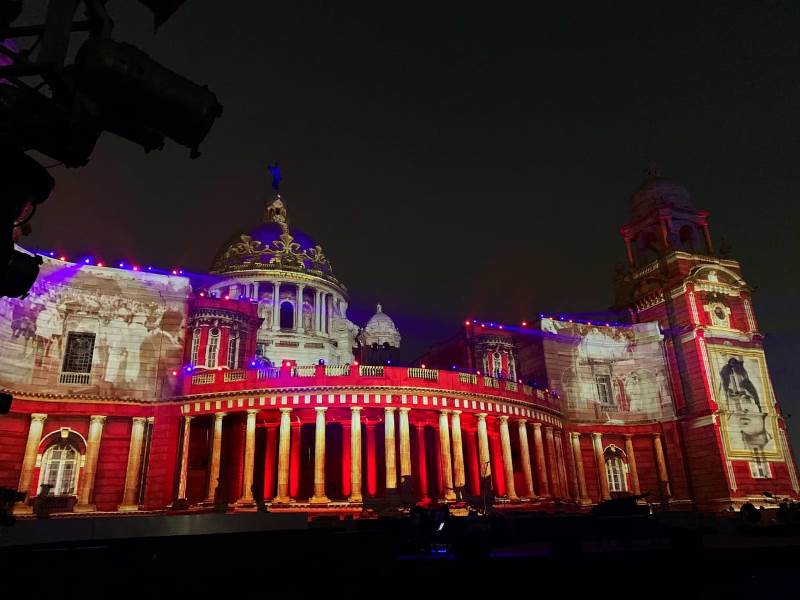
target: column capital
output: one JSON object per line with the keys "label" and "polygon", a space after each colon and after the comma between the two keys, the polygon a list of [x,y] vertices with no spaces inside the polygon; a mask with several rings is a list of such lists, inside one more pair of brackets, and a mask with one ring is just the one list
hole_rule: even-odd
{"label": "column capital", "polygon": [[651,433],[651,434],[654,439],[660,439],[661,437],[661,433],[655,432]]}
{"label": "column capital", "polygon": [[453,416],[454,414],[454,416],[462,414],[462,411],[460,410],[454,410],[450,411]]}
{"label": "column capital", "polygon": [[317,406],[316,408],[315,406],[315,411],[319,413],[320,412],[324,413],[324,412],[328,410],[328,407],[321,406]]}
{"label": "column capital", "polygon": [[149,417],[147,417],[147,422],[150,424],[154,424],[155,420],[155,417],[153,416]]}
{"label": "column capital", "polygon": [[525,418],[520,418],[515,421],[521,426],[523,426],[527,424],[527,419]]}
{"label": "column capital", "polygon": [[535,422],[532,424],[535,430],[541,430],[542,424],[539,422]]}
{"label": "column capital", "polygon": [[44,422],[47,418],[48,415],[43,413],[33,413],[29,416],[31,417],[31,421],[40,422]]}
{"label": "column capital", "polygon": [[570,432],[570,437],[573,439],[580,439],[581,434],[580,432],[572,431],[574,432]]}
{"label": "column capital", "polygon": [[361,412],[363,409],[363,407],[361,406],[351,406],[350,408],[352,412]]}
{"label": "column capital", "polygon": [[602,433],[594,432],[591,433],[591,434],[594,439],[597,440],[601,440],[602,438]]}
{"label": "column capital", "polygon": [[477,417],[479,421],[485,421],[485,419],[487,415],[487,413],[477,413],[476,416]]}
{"label": "column capital", "polygon": [[502,423],[507,423],[509,419],[510,418],[506,415],[500,415],[498,418],[498,420]]}
{"label": "column capital", "polygon": [[90,422],[101,422],[101,423],[105,421],[107,417],[103,415],[94,415],[90,416]]}
{"label": "column capital", "polygon": [[[184,421],[187,423],[191,421],[194,417],[195,416],[189,415],[184,415]],[[94,417],[91,418],[94,419]]]}
{"label": "column capital", "polygon": [[387,407],[389,406],[385,407],[384,408],[385,413],[390,413],[395,411],[396,409],[396,407]]}
{"label": "column capital", "polygon": [[290,407],[282,407],[279,409],[281,413],[289,414],[292,412],[292,408]]}
{"label": "column capital", "polygon": [[412,409],[409,407],[399,407],[399,409],[397,409],[401,412],[405,412],[406,413],[410,411]]}
{"label": "column capital", "polygon": [[548,430],[552,431],[554,428],[553,426],[549,425],[545,425],[544,428],[546,431]]}
{"label": "column capital", "polygon": [[246,411],[248,415],[255,415],[259,413],[260,411],[260,409],[249,409]]}
{"label": "column capital", "polygon": [[215,414],[215,419],[217,420],[221,420],[228,414],[225,412],[218,412],[216,413]]}
{"label": "column capital", "polygon": [[451,411],[447,409],[441,409],[439,414],[445,416],[448,415]]}
{"label": "column capital", "polygon": [[622,435],[624,435],[624,439],[627,440],[632,440],[633,436],[633,434],[630,434],[626,433]]}
{"label": "column capital", "polygon": [[132,419],[133,423],[143,423],[147,421],[147,418],[145,417],[133,417]]}

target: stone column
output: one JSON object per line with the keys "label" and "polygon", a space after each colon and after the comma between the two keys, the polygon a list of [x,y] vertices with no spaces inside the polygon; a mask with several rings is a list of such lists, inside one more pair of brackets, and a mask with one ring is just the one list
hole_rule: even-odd
{"label": "stone column", "polygon": [[524,419],[518,419],[518,431],[523,470],[526,485],[525,496],[529,498],[535,498],[535,495],[529,449],[526,420]]}
{"label": "stone column", "polygon": [[134,511],[138,510],[138,498],[139,474],[141,463],[142,446],[146,422],[146,418],[140,417],[134,417],[132,421],[132,426],[126,474],[122,504],[117,509],[121,511]]}
{"label": "stone column", "polygon": [[350,483],[351,491],[348,502],[359,503],[363,502],[362,491],[362,479],[361,464],[362,460],[361,439],[361,415],[362,407],[353,406],[351,409],[351,438]]}
{"label": "stone column", "polygon": [[393,407],[385,407],[385,418],[384,422],[385,442],[385,458],[386,490],[386,494],[395,493],[397,490],[396,446],[395,437],[395,426],[394,413],[396,409]]}
{"label": "stone column", "polygon": [[[18,487],[18,490],[29,494],[39,445],[42,437],[44,423],[48,415],[41,413],[33,413],[30,417],[30,423]],[[18,503],[14,511],[21,512],[29,512],[32,508],[22,503]]]}
{"label": "stone column", "polygon": [[439,429],[440,453],[442,469],[442,477],[443,497],[445,501],[454,501],[456,498],[453,485],[453,473],[451,459],[450,442],[450,438],[448,422],[448,410],[441,410],[439,420]]}
{"label": "stone column", "polygon": [[273,307],[272,330],[275,331],[280,331],[280,282],[273,282]]}
{"label": "stone column", "polygon": [[341,467],[341,497],[348,498],[351,494],[351,423],[346,421],[341,422],[342,434],[342,443],[341,450],[342,454]]}
{"label": "stone column", "polygon": [[556,459],[554,438],[553,433],[553,427],[549,426],[544,427],[545,433],[544,438],[545,438],[547,462],[549,479],[551,486],[551,491],[554,497],[561,497],[563,493],[560,487],[560,481]]}
{"label": "stone column", "polygon": [[486,421],[487,413],[477,413],[478,424],[477,422],[478,441],[479,472],[481,481],[491,481],[491,461],[489,447],[488,435]]}
{"label": "stone column", "polygon": [[510,501],[515,501],[519,500],[515,490],[514,473],[508,423],[509,416],[503,415],[499,417],[499,425],[502,450],[504,473],[506,484],[507,495]]}
{"label": "stone column", "polygon": [[291,424],[292,431],[291,436],[290,461],[289,494],[291,498],[296,499],[299,493],[300,485],[301,455],[301,438],[302,424],[299,420]]}
{"label": "stone column", "polygon": [[278,474],[277,495],[272,502],[277,504],[288,503],[292,501],[289,495],[289,479],[291,436],[291,408],[280,408],[281,415],[279,435],[278,464]]}
{"label": "stone column", "polygon": [[534,445],[537,473],[537,477],[540,496],[547,497],[551,496],[548,480],[542,434],[541,423],[533,423],[534,433]]}
{"label": "stone column", "polygon": [[223,419],[226,413],[215,413],[211,455],[209,465],[209,470],[206,503],[214,503],[216,498],[216,489],[219,484],[220,460],[221,453],[222,431]]}
{"label": "stone column", "polygon": [[[94,505],[90,503],[93,495],[95,478],[100,446],[104,424],[106,416],[90,416],[90,422],[85,462],[82,477],[79,479],[80,483],[80,488],[77,501],[75,508],[75,512],[83,512],[96,510]],[[184,451],[188,459],[188,445]]]}
{"label": "stone column", "polygon": [[314,334],[319,333],[320,327],[319,303],[320,291],[314,288],[314,309],[313,328]]}
{"label": "stone column", "polygon": [[326,293],[323,296],[323,304],[324,320],[323,318],[324,326],[324,333],[330,334],[330,298],[330,294]]}
{"label": "stone column", "polygon": [[403,486],[404,481],[410,482],[411,472],[411,455],[410,442],[409,413],[410,409],[406,407],[399,408],[399,434],[400,466],[400,478],[401,490],[404,494],[408,492],[408,486]]}
{"label": "stone column", "polygon": [[256,420],[258,409],[248,409],[247,413],[245,433],[245,443],[244,466],[242,489],[242,494],[237,503],[238,505],[251,506],[254,502],[253,491],[252,491],[254,475],[255,443]]}
{"label": "stone column", "polygon": [[416,426],[418,465],[418,475],[420,495],[422,499],[428,498],[428,486],[427,463],[425,433],[425,423],[417,423]]}
{"label": "stone column", "polygon": [[257,301],[259,296],[259,282],[257,281],[252,284],[253,290],[253,299]]}
{"label": "stone column", "polygon": [[579,491],[580,504],[590,504],[591,502],[587,492],[580,440],[580,433],[576,432],[573,432],[569,435],[571,436],[575,467],[576,467],[576,474]]}
{"label": "stone column", "polygon": [[325,504],[329,502],[325,488],[325,465],[326,423],[325,414],[328,407],[316,407],[315,442],[314,483],[314,493],[310,501],[312,504]]}
{"label": "stone column", "polygon": [[593,441],[593,445],[598,472],[601,495],[601,500],[606,500],[610,499],[610,495],[608,479],[605,463],[602,444],[602,433],[592,433]]}
{"label": "stone column", "polygon": [[376,459],[375,422],[367,422],[366,427],[366,436],[367,434],[366,447],[367,475],[367,492],[370,497],[374,497],[377,492],[377,478]]}
{"label": "stone column", "polygon": [[453,467],[453,477],[455,490],[460,491],[463,495],[466,483],[462,434],[460,418],[461,411],[455,410],[451,413],[452,445]]}
{"label": "stone column", "polygon": [[555,430],[554,432],[555,452],[558,469],[558,475],[560,483],[560,487],[563,497],[568,498],[569,496],[569,488],[567,478],[565,457],[564,455],[562,441],[561,430]]}
{"label": "stone column", "polygon": [[662,496],[665,500],[669,500],[671,496],[670,484],[661,439],[661,434],[657,433],[653,433],[653,442],[658,471],[659,480]]}
{"label": "stone column", "polygon": [[320,295],[320,334],[325,334],[327,329],[326,317],[327,293],[321,290]]}
{"label": "stone column", "polygon": [[640,485],[636,460],[631,434],[624,434],[625,442],[625,449],[628,461],[631,483],[632,493],[636,495],[640,494]]}
{"label": "stone column", "polygon": [[303,291],[306,285],[302,284],[297,284],[296,289],[296,297],[295,304],[296,302],[295,319],[295,332],[300,333],[303,331]]}

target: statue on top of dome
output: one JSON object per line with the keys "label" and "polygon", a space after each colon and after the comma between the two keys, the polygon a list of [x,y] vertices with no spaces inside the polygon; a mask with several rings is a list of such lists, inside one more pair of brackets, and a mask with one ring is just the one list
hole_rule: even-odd
{"label": "statue on top of dome", "polygon": [[270,173],[272,177],[272,188],[277,192],[279,191],[280,183],[282,178],[280,168],[278,162],[274,162],[266,167]]}

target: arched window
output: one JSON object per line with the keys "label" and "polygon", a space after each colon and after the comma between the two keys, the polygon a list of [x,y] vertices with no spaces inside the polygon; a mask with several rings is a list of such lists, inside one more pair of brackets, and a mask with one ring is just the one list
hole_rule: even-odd
{"label": "arched window", "polygon": [[191,348],[191,355],[190,362],[191,366],[196,366],[198,363],[198,357],[200,337],[200,328],[194,328],[193,333]]}
{"label": "arched window", "polygon": [[627,492],[627,487],[625,463],[622,458],[622,452],[614,446],[611,446],[604,451],[606,472],[610,492]]}
{"label": "arched window", "polygon": [[220,330],[217,328],[213,328],[209,330],[208,342],[206,352],[206,368],[216,368],[218,364],[219,345],[220,335]]}
{"label": "arched window", "polygon": [[290,330],[294,328],[294,308],[291,302],[285,301],[280,304],[280,329],[285,330]]}
{"label": "arched window", "polygon": [[75,487],[78,468],[79,453],[72,445],[65,443],[51,445],[43,455],[40,485],[45,484],[52,486],[51,494],[61,496],[75,494]]}
{"label": "arched window", "polygon": [[239,369],[239,354],[240,340],[238,332],[232,332],[229,338],[228,347],[228,355],[227,364],[230,369]]}

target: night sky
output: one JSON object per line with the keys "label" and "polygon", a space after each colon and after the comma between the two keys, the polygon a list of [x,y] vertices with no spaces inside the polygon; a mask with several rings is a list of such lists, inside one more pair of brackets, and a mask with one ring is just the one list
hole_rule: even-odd
{"label": "night sky", "polygon": [[482,3],[479,10],[452,10],[408,3],[359,10],[313,3],[190,1],[154,35],[150,13],[135,2],[111,2],[116,38],[136,44],[165,65],[215,90],[225,109],[194,161],[177,144],[147,156],[132,143],[104,135],[85,169],[52,168],[58,188],[36,217],[28,246],[57,249],[71,257],[96,256],[205,272],[218,248],[235,229],[258,223],[269,189],[268,162],[280,160],[291,222],[317,239],[352,296],[350,317],[363,325],[379,301],[404,334],[403,356],[410,361],[428,345],[455,332],[466,315],[516,323],[540,312],[606,309],[613,301],[613,266],[625,258],[618,227],[627,220],[629,199],[649,165],[687,185],[698,209],[708,209],[715,246],[726,237],[751,286],[778,398],[791,420],[796,447],[800,438],[800,409],[792,360],[800,354],[798,310],[798,157],[800,153],[800,3],[758,2],[631,4],[615,12],[604,7],[545,8],[527,3]]}

